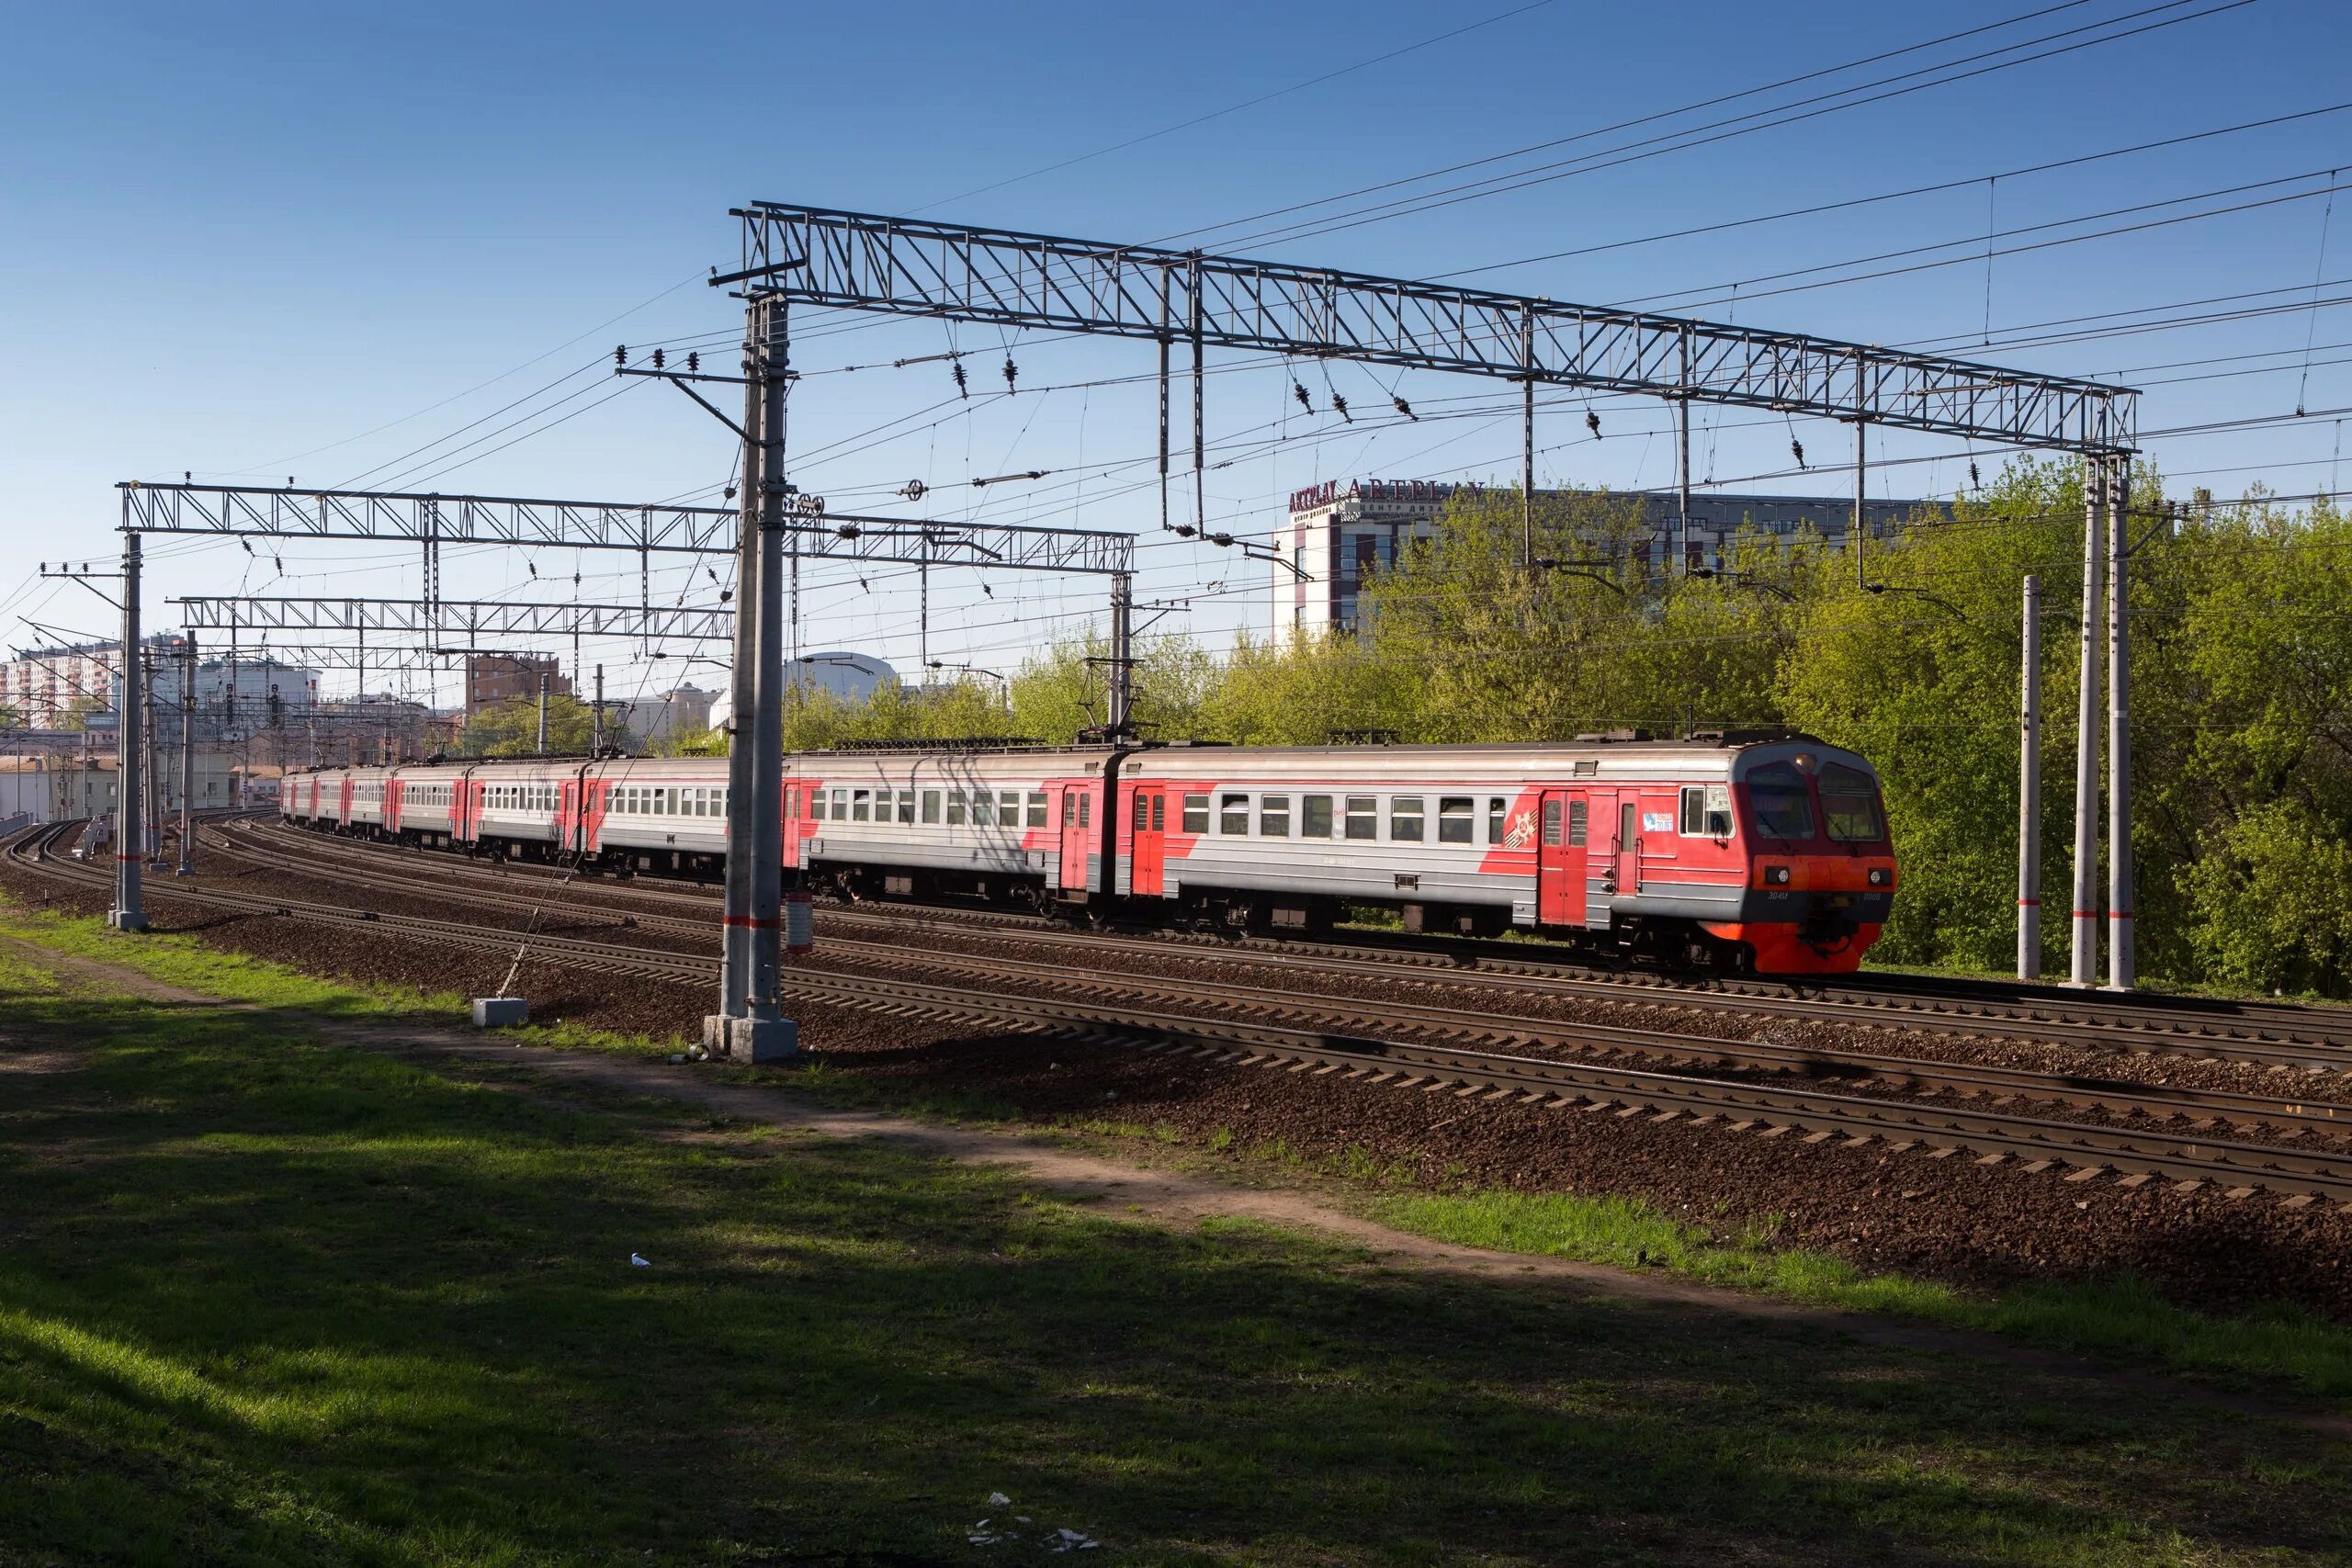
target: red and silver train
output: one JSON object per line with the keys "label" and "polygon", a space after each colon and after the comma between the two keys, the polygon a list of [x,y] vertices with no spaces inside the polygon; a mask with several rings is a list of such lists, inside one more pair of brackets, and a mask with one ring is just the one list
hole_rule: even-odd
{"label": "red and silver train", "polygon": [[[1245,929],[1317,932],[1353,906],[1397,910],[1408,930],[1488,935],[1512,931],[1661,961],[1793,976],[1852,972],[1886,920],[1898,877],[1874,772],[1860,756],[1806,739],[1700,735],[1677,740],[1600,739],[1542,745],[1249,748],[1186,744],[798,753],[785,758],[783,863],[808,884],[854,897],[983,899],[1153,924],[1214,920]],[[500,760],[314,771],[288,778],[280,814],[300,825],[508,858],[548,859],[617,871],[717,877],[726,856],[727,763],[723,759]]]}

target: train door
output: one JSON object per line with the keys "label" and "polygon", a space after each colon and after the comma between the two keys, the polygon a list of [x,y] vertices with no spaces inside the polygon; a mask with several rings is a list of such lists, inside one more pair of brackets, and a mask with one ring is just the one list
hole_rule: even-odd
{"label": "train door", "polygon": [[338,804],[338,818],[341,826],[347,828],[352,824],[352,814],[353,782],[346,774],[340,780]]}
{"label": "train door", "polygon": [[1586,888],[1589,805],[1584,792],[1548,791],[1543,798],[1538,855],[1538,922],[1548,926],[1586,925],[1588,919]]}
{"label": "train door", "polygon": [[1630,793],[1618,797],[1618,829],[1614,846],[1613,891],[1630,896],[1640,891],[1640,813],[1638,799]]}
{"label": "train door", "polygon": [[1133,792],[1133,846],[1131,855],[1131,889],[1137,897],[1164,897],[1164,839],[1167,818],[1167,794],[1165,785],[1136,785]]}
{"label": "train door", "polygon": [[1088,890],[1088,866],[1091,832],[1091,790],[1086,785],[1066,785],[1062,791],[1059,850],[1059,886],[1064,891],[1083,893]]}

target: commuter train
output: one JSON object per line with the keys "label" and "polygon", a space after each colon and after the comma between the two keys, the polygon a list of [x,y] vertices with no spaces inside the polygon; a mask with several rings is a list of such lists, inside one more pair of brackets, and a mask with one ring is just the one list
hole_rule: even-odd
{"label": "commuter train", "polygon": [[[1799,736],[1701,735],[1673,740],[1603,738],[1531,745],[1249,748],[1186,744],[881,749],[794,754],[784,759],[783,864],[805,885],[854,898],[978,899],[1093,919],[1313,934],[1363,906],[1395,910],[1408,931],[1491,936],[1509,931],[1669,964],[1793,976],[1852,972],[1887,919],[1898,877],[1874,772],[1860,756]],[[316,770],[288,777],[279,809],[294,824],[484,855],[546,860],[611,871],[716,878],[725,866],[728,768],[724,759],[604,758],[494,760]]]}

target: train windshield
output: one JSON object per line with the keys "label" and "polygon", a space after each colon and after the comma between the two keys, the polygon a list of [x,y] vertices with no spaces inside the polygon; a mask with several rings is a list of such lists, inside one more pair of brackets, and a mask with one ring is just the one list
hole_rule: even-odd
{"label": "train windshield", "polygon": [[1790,763],[1773,763],[1755,769],[1747,777],[1747,788],[1759,838],[1797,840],[1812,839],[1815,832],[1809,788],[1805,778]]}
{"label": "train windshield", "polygon": [[1868,773],[1833,762],[1823,768],[1820,778],[1820,795],[1829,837],[1834,840],[1874,842],[1885,838],[1874,782]]}

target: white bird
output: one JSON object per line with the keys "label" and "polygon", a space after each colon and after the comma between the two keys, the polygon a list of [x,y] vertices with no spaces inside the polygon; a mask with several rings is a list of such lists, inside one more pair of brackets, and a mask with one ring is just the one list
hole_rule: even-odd
{"label": "white bird", "polygon": [[650,1261],[633,1252],[632,1251],[629,1260],[632,1267],[646,1268],[651,1267]]}

